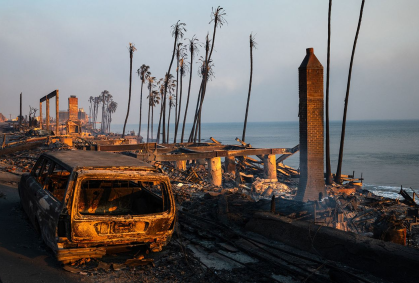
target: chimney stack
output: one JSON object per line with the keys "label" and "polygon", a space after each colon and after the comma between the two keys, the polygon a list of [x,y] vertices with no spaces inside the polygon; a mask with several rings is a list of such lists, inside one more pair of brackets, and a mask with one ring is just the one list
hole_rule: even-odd
{"label": "chimney stack", "polygon": [[323,67],[314,54],[313,48],[307,48],[305,57],[299,68],[299,129],[300,151],[300,177],[296,200],[305,202],[309,200],[314,201],[325,194],[324,169],[324,120],[323,115],[324,111],[323,78]]}

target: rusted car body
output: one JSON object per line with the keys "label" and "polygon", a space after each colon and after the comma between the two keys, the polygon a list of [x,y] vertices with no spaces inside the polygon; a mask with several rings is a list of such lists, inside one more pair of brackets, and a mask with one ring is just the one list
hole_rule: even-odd
{"label": "rusted car body", "polygon": [[39,230],[45,243],[56,253],[58,260],[65,262],[69,262],[79,258],[96,257],[101,257],[110,249],[129,247],[140,245],[148,245],[152,251],[160,251],[165,244],[169,241],[173,233],[175,222],[175,205],[173,195],[168,177],[159,172],[150,165],[131,157],[105,152],[77,151],[60,151],[42,154],[36,163],[31,172],[22,176],[19,185],[19,193],[23,207],[33,225]]}

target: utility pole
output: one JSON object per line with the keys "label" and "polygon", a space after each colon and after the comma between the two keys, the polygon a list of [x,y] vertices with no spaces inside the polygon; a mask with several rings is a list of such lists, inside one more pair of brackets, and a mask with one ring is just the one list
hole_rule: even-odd
{"label": "utility pole", "polygon": [[22,112],[22,91],[20,94],[20,108],[19,123],[19,128],[21,128],[22,124],[22,117],[23,119]]}

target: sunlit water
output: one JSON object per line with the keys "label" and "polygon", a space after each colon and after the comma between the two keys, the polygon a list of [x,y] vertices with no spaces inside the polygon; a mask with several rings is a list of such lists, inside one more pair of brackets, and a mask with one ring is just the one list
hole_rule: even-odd
{"label": "sunlit water", "polygon": [[[348,121],[346,129],[346,135],[343,160],[343,174],[351,174],[355,170],[355,177],[361,177],[361,172],[364,179],[364,188],[383,196],[394,198],[400,197],[399,193],[401,184],[410,193],[410,187],[419,193],[419,120],[398,121]],[[245,141],[254,147],[267,148],[289,148],[299,144],[298,122],[248,122]],[[243,129],[243,123],[203,123],[202,128],[202,135],[203,141],[208,141],[211,136],[224,144],[236,144],[235,137],[241,138]],[[336,171],[340,140],[341,122],[334,121],[330,123],[331,135],[331,160],[332,172]],[[299,154],[295,155],[287,159],[284,163],[295,168],[299,168]],[[112,131],[121,133],[123,125],[115,125],[111,127]],[[138,131],[138,125],[127,125],[127,130],[133,130]],[[142,125],[141,135],[146,136],[147,125]],[[189,135],[191,125],[189,123],[185,131],[185,136]],[[157,124],[154,129],[155,136],[157,131]],[[169,139],[173,141],[173,131]],[[175,127],[171,125],[171,130]]]}

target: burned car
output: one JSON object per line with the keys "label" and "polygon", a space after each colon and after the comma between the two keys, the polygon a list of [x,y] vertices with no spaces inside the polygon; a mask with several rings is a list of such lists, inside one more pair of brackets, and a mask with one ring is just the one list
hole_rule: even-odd
{"label": "burned car", "polygon": [[110,249],[120,249],[146,244],[152,252],[161,251],[162,247],[167,244],[173,233],[175,222],[175,204],[169,178],[150,165],[134,158],[114,153],[85,151],[59,151],[42,154],[30,173],[22,175],[18,188],[22,206],[32,223],[42,236],[45,243],[53,250],[60,261],[69,262],[80,258],[101,257]]}

